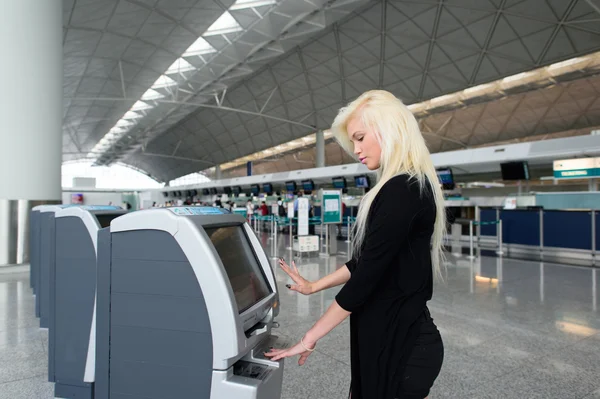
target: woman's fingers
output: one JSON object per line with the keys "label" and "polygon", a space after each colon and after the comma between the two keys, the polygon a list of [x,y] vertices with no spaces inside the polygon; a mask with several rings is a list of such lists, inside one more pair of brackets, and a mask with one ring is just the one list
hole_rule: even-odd
{"label": "woman's fingers", "polygon": [[311,352],[307,352],[307,353],[301,355],[298,361],[298,363],[300,366],[304,365]]}
{"label": "woman's fingers", "polygon": [[292,261],[292,265],[296,274],[299,276],[300,275],[297,267],[295,261]]}

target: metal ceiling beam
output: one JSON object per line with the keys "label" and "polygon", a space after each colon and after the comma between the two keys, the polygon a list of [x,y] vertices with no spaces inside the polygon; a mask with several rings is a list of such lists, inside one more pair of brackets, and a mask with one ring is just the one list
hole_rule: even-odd
{"label": "metal ceiling beam", "polygon": [[599,14],[600,14],[600,5],[596,5],[594,2],[594,0],[585,0],[588,5],[592,8]]}
{"label": "metal ceiling beam", "polygon": [[549,39],[546,43],[543,49],[535,63],[536,66],[542,65],[541,64],[554,41],[558,33],[563,26],[576,4],[577,4],[578,0],[571,0],[569,5],[563,14],[560,21],[556,25]]}
{"label": "metal ceiling beam", "polygon": [[341,43],[339,33],[339,26],[336,22],[333,27],[333,31],[335,38],[340,71],[341,89],[342,100],[343,104],[347,104],[346,87],[346,81],[344,71],[343,53],[341,47]]}
{"label": "metal ceiling beam", "polygon": [[[315,125],[310,125],[287,119],[251,111],[202,103],[200,103],[157,99],[151,101],[158,103],[181,105],[192,106],[211,109],[244,114],[275,120],[310,129],[316,129]],[[99,97],[95,98],[79,97],[71,97],[69,98],[65,98],[73,101],[88,101],[92,100],[99,101],[137,101],[134,99],[119,98],[109,97]]]}
{"label": "metal ceiling beam", "polygon": [[494,18],[487,35],[485,40],[484,45],[480,52],[477,60],[476,65],[469,81],[469,86],[474,84],[485,55],[489,48],[489,45],[496,29],[498,23],[501,16],[507,0],[502,0],[502,1],[495,13]]}
{"label": "metal ceiling beam", "polygon": [[444,0],[439,0],[433,25],[433,32],[431,32],[430,43],[429,45],[422,77],[418,95],[418,98],[423,98],[424,91],[425,89],[425,85],[429,75],[429,70],[432,58],[433,50],[436,44],[437,33],[440,19],[444,4]]}
{"label": "metal ceiling beam", "polygon": [[146,152],[141,152],[140,154],[142,155],[158,157],[165,158],[181,160],[193,162],[203,163],[208,164],[212,166],[217,165],[213,162],[212,162],[204,160],[185,157],[175,156],[163,154],[159,154]]}

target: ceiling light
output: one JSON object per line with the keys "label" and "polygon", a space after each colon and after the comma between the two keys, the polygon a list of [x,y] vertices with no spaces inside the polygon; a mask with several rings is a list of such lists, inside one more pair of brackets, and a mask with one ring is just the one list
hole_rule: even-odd
{"label": "ceiling light", "polygon": [[493,84],[488,84],[483,84],[471,87],[463,90],[464,94],[466,94],[470,95],[477,92],[481,91],[486,90],[492,87],[494,85]]}
{"label": "ceiling light", "polygon": [[444,102],[452,100],[455,96],[454,94],[447,94],[449,95],[445,95],[434,98],[429,101],[432,103],[437,103]]}
{"label": "ceiling light", "polygon": [[550,70],[567,67],[567,66],[571,66],[582,62],[587,60],[587,58],[581,57],[578,57],[574,58],[559,62],[552,64],[548,66],[548,70]]}
{"label": "ceiling light", "polygon": [[517,81],[522,80],[532,75],[532,72],[525,72],[507,77],[503,79],[502,78],[502,83],[509,83]]}

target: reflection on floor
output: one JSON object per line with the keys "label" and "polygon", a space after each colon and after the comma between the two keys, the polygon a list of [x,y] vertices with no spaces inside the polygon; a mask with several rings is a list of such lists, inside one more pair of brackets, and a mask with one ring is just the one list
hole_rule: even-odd
{"label": "reflection on floor", "polygon": [[[446,354],[444,367],[429,398],[600,398],[600,323],[597,293],[600,277],[599,270],[497,258],[480,258],[473,260],[449,257],[445,282],[437,283],[433,300],[428,305],[443,336]],[[0,270],[0,399],[39,398],[53,398],[53,385],[46,382],[47,358],[47,333],[38,327],[26,268]],[[334,399],[347,397],[349,382],[348,324],[344,322],[319,343],[316,351],[302,368],[294,360],[287,360],[282,398],[288,399]],[[280,329],[275,332],[298,340],[329,306],[339,289],[333,289],[308,297],[286,290],[288,278],[278,269],[276,273],[281,293]],[[327,258],[305,257],[298,260],[299,269],[306,278],[315,280],[333,271],[346,260],[347,245],[339,242],[339,256]],[[290,255],[281,241],[277,254],[289,260]],[[263,243],[271,256],[270,241],[265,235]]]}

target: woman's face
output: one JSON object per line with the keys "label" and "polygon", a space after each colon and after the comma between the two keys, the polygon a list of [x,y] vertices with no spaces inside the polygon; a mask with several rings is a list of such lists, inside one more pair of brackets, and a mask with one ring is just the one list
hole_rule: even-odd
{"label": "woman's face", "polygon": [[374,131],[366,127],[358,115],[350,120],[347,126],[347,130],[349,138],[354,146],[354,152],[358,157],[361,163],[365,164],[369,170],[375,170],[380,168],[381,148]]}

